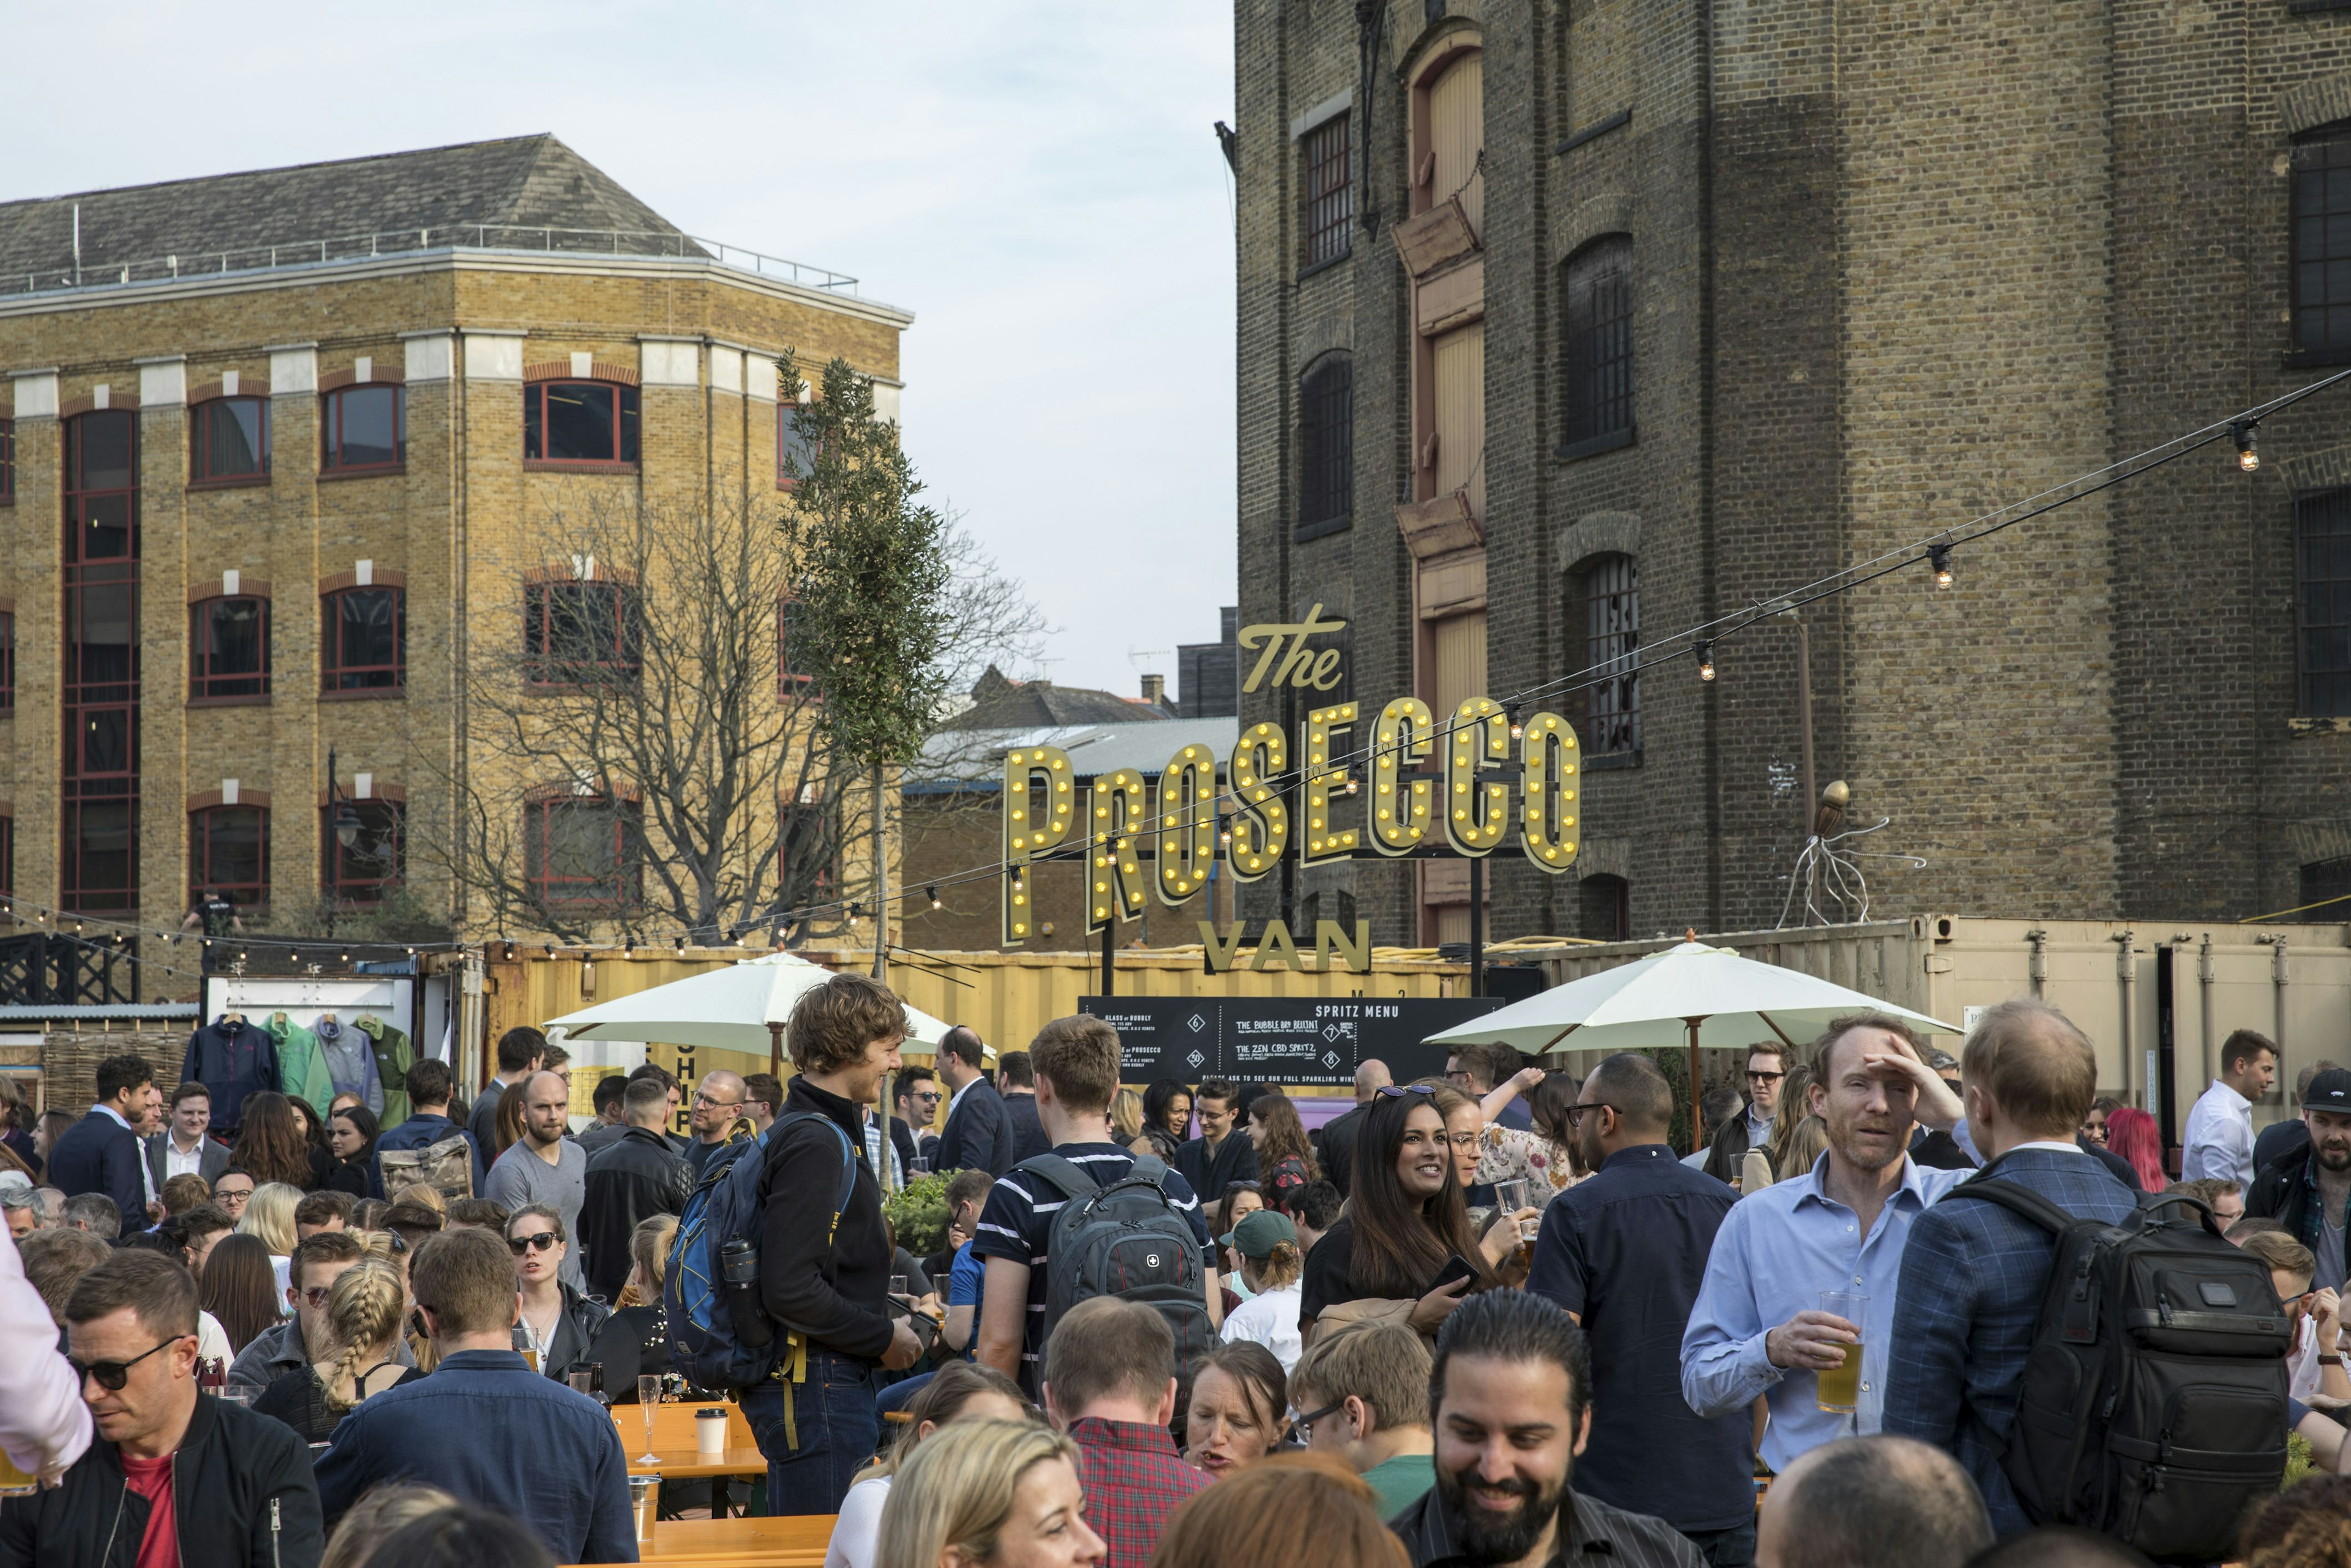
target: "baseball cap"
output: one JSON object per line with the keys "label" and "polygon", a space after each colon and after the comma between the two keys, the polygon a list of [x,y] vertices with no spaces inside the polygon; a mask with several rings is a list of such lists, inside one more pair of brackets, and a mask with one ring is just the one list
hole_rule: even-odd
{"label": "baseball cap", "polygon": [[1277,1243],[1297,1244],[1296,1229],[1289,1218],[1276,1211],[1260,1209],[1246,1214],[1232,1231],[1218,1239],[1220,1245],[1234,1246],[1247,1257],[1261,1260],[1270,1257]]}
{"label": "baseball cap", "polygon": [[2321,1072],[2314,1077],[2303,1099],[2302,1109],[2308,1111],[2325,1111],[2351,1114],[2351,1070],[2336,1068]]}

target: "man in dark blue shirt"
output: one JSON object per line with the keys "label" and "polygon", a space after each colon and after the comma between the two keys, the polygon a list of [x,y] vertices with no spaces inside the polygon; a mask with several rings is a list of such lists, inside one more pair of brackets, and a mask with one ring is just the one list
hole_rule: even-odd
{"label": "man in dark blue shirt", "polygon": [[381,1155],[385,1153],[423,1150],[459,1134],[466,1138],[472,1155],[474,1192],[480,1194],[487,1173],[481,1148],[469,1131],[456,1124],[447,1114],[454,1088],[452,1073],[446,1061],[428,1058],[411,1066],[403,1080],[411,1105],[411,1115],[399,1125],[382,1133],[376,1143],[377,1165],[373,1182],[379,1193],[382,1189]]}
{"label": "man in dark blue shirt", "polygon": [[48,1183],[71,1197],[92,1192],[110,1198],[119,1209],[126,1233],[142,1228],[146,1207],[143,1145],[141,1141],[146,1103],[152,1087],[152,1071],[143,1058],[128,1054],[104,1058],[96,1069],[98,1100],[85,1115],[58,1138],[48,1157]]}
{"label": "man in dark blue shirt", "polygon": [[394,1479],[420,1481],[518,1519],[538,1533],[558,1563],[635,1563],[638,1557],[624,1452],[611,1416],[590,1398],[537,1373],[509,1345],[518,1309],[513,1261],[502,1239],[486,1229],[465,1228],[432,1236],[417,1252],[411,1270],[411,1286],[441,1358],[434,1374],[375,1395],[340,1421],[315,1474],[329,1525],[375,1485]]}
{"label": "man in dark blue shirt", "polygon": [[1595,1174],[1553,1198],[1543,1218],[1528,1287],[1574,1315],[1591,1342],[1593,1383],[1592,1440],[1575,1467],[1578,1491],[1620,1509],[1660,1517],[1698,1546],[1714,1568],[1742,1568],[1753,1560],[1755,1538],[1751,1458],[1746,1412],[1704,1419],[1692,1412],[1681,1394],[1681,1343],[1717,1231],[1738,1197],[1725,1183],[1679,1163],[1666,1140],[1674,1108],[1671,1086],[1652,1060],[1622,1052],[1604,1060],[1584,1081],[1573,1115],[1580,1154]]}

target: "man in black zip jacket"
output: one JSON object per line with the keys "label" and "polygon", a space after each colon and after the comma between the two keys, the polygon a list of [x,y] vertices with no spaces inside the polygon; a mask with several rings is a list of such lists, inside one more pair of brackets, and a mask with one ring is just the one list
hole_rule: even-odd
{"label": "man in black zip jacket", "polygon": [[667,1113],[667,1089],[656,1081],[640,1080],[629,1083],[622,1096],[623,1134],[590,1156],[577,1239],[588,1252],[585,1274],[590,1293],[616,1302],[632,1268],[632,1239],[637,1224],[658,1214],[681,1215],[696,1182],[687,1160],[673,1152],[660,1130]]}
{"label": "man in black zip jacket", "polygon": [[883,1073],[896,1071],[906,1023],[902,1002],[882,983],[858,975],[837,975],[799,998],[788,1027],[787,1044],[795,1068],[778,1125],[770,1130],[761,1186],[759,1295],[779,1334],[798,1330],[809,1343],[803,1377],[788,1365],[773,1379],[744,1393],[741,1406],[769,1464],[768,1511],[775,1515],[836,1514],[856,1472],[866,1465],[880,1442],[874,1368],[904,1369],[918,1359],[922,1346],[900,1310],[886,1301],[893,1254],[882,1218],[880,1189],[863,1141],[862,1108],[875,1103]]}
{"label": "man in black zip jacket", "polygon": [[291,1427],[199,1393],[194,1384],[198,1317],[195,1281],[175,1260],[153,1250],[125,1250],[99,1264],[77,1282],[66,1310],[71,1354],[96,1427],[96,1437],[57,1488],[0,1501],[0,1568],[133,1568],[158,1563],[219,1568],[316,1568],[324,1547],[321,1507],[306,1447]]}

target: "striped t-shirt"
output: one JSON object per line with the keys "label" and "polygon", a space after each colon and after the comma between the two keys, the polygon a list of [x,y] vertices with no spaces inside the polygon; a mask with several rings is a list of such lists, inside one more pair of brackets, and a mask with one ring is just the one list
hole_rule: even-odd
{"label": "striped t-shirt", "polygon": [[[1037,1175],[1017,1167],[995,1181],[973,1237],[972,1250],[978,1258],[1003,1258],[1029,1266],[1022,1382],[1033,1391],[1043,1339],[1049,1274],[1048,1245],[1053,1219],[1064,1202],[1059,1188]],[[1135,1160],[1132,1153],[1109,1142],[1062,1145],[1050,1151],[1080,1167],[1105,1186],[1127,1176]],[[1174,1207],[1185,1216],[1204,1249],[1209,1242],[1198,1199],[1186,1180],[1171,1169],[1163,1179],[1163,1188]]]}

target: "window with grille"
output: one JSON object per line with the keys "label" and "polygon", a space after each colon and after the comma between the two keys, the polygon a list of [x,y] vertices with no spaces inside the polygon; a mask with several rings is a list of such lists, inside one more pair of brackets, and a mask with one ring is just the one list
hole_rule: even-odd
{"label": "window with grille", "polygon": [[2336,488],[2297,496],[2296,544],[2296,593],[2298,629],[2298,713],[2305,716],[2351,716],[2351,488]]}
{"label": "window with grille", "polygon": [[[1579,679],[1589,684],[1584,686],[1583,744],[1588,766],[1609,757],[1637,760],[1641,750],[1637,563],[1632,556],[1617,554],[1594,558],[1581,573],[1582,591],[1574,608],[1583,654]],[[1567,645],[1577,645],[1572,634]]]}
{"label": "window with grille", "polygon": [[2342,122],[2297,140],[2293,154],[2292,190],[2293,312],[2296,350],[2310,362],[2351,363],[2351,122]]}
{"label": "window with grille", "polygon": [[591,682],[634,681],[641,666],[641,624],[637,589],[608,580],[586,581],[561,580],[527,584],[525,636],[530,684],[537,685],[579,685]]}
{"label": "window with grille", "polygon": [[328,393],[322,421],[322,469],[330,472],[396,468],[404,462],[404,386],[365,383]]}
{"label": "window with grille", "polygon": [[208,599],[191,606],[190,654],[191,698],[201,699],[262,696],[269,693],[270,662],[267,601],[251,595]]}
{"label": "window with grille", "polygon": [[197,403],[190,412],[192,484],[266,478],[269,472],[269,422],[266,398],[239,396],[216,399]]}
{"label": "window with grille", "polygon": [[405,622],[403,587],[372,587],[344,590],[323,595],[322,689],[328,692],[396,690],[404,686]]}
{"label": "window with grille", "polygon": [[1308,371],[1300,386],[1301,468],[1297,537],[1302,540],[1343,529],[1350,526],[1352,508],[1353,451],[1352,359],[1344,353],[1327,355]]}
{"label": "window with grille", "polygon": [[525,388],[525,461],[581,466],[636,465],[640,459],[640,394],[637,387],[607,382],[552,381],[532,383]]}
{"label": "window with grille", "polygon": [[1614,235],[1593,242],[1566,262],[1562,288],[1565,320],[1562,335],[1565,425],[1562,455],[1581,455],[1629,443],[1634,431],[1632,250],[1630,236]]}
{"label": "window with grille", "polygon": [[[378,904],[404,876],[404,806],[399,802],[379,799],[340,801],[323,811],[324,889],[329,897],[345,905]],[[336,819],[339,811],[350,814],[343,825],[353,826],[351,844],[343,844]]]}
{"label": "window with grille", "polygon": [[1309,268],[1348,256],[1351,247],[1350,115],[1343,112],[1315,128],[1301,139],[1304,252],[1302,266]]}
{"label": "window with grille", "polygon": [[268,888],[268,810],[259,807],[222,805],[190,812],[190,906],[199,904],[209,891],[223,894],[241,909],[266,904]]}
{"label": "window with grille", "polygon": [[534,896],[547,906],[613,905],[635,902],[639,889],[639,808],[632,802],[590,796],[549,799],[530,805],[527,834],[526,873]]}

